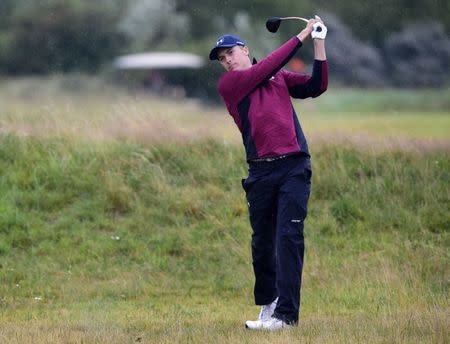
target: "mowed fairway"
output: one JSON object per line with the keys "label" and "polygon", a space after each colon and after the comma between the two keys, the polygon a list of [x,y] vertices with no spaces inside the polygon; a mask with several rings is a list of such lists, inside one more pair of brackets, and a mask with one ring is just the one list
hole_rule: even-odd
{"label": "mowed fairway", "polygon": [[306,251],[300,323],[297,328],[275,333],[255,333],[244,330],[243,321],[256,317],[259,309],[253,305],[250,236],[245,198],[239,182],[247,173],[239,134],[223,107],[203,107],[189,100],[166,101],[140,93],[125,93],[92,80],[67,83],[57,80],[18,80],[0,85],[0,343],[446,343],[450,341],[450,215],[450,114],[447,107],[449,91],[372,91],[331,89],[323,98],[295,103],[313,152],[313,191],[305,229]]}

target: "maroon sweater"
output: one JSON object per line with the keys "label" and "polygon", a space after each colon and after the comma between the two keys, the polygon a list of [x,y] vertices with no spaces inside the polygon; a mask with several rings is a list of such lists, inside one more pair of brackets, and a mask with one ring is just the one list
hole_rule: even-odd
{"label": "maroon sweater", "polygon": [[327,89],[328,81],[328,69],[327,62],[314,60],[312,76],[288,72],[282,68],[302,45],[298,37],[293,37],[287,42],[250,68],[242,71],[231,71],[224,74],[220,79],[218,85],[219,92],[242,135],[248,161],[263,157],[272,157],[303,152],[309,155],[307,143],[291,101],[291,97],[298,98],[317,97]]}

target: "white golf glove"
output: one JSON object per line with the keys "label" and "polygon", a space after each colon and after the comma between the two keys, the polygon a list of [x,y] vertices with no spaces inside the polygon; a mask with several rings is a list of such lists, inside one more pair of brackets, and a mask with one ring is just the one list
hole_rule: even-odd
{"label": "white golf glove", "polygon": [[[311,33],[311,37],[314,39],[325,39],[327,32],[327,28],[324,24],[320,22],[316,22],[313,26],[313,30]],[[322,20],[321,19],[320,17],[316,15],[316,19]]]}

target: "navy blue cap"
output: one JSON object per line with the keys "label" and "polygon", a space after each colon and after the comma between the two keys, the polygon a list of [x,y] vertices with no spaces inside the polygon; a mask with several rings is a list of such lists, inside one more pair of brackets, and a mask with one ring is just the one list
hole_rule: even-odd
{"label": "navy blue cap", "polygon": [[209,55],[209,59],[212,60],[217,60],[218,58],[218,50],[222,48],[229,48],[237,45],[244,46],[245,46],[245,42],[238,37],[237,36],[229,35],[222,35],[217,41],[215,46],[211,51]]}

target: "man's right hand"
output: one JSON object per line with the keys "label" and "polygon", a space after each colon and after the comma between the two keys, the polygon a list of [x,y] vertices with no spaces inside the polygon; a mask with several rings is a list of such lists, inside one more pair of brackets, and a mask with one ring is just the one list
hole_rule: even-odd
{"label": "man's right hand", "polygon": [[298,39],[302,42],[309,36],[310,36],[314,28],[313,25],[319,20],[311,18],[308,22],[306,27],[297,35]]}

